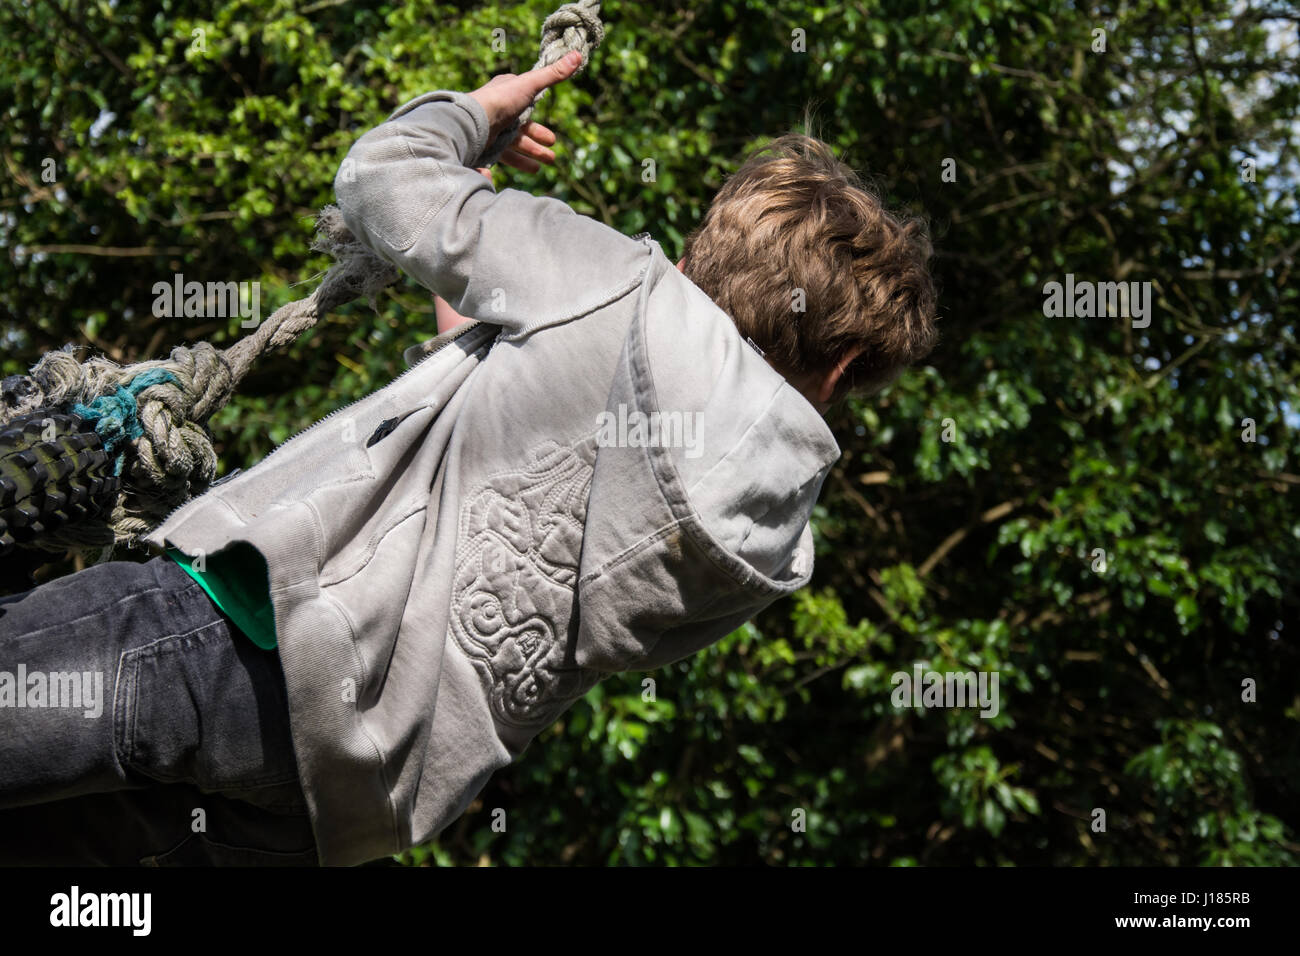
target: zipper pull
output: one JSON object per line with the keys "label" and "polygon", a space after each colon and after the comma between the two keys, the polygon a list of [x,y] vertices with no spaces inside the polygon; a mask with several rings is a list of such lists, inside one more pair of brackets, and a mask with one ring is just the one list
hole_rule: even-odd
{"label": "zipper pull", "polygon": [[371,447],[393,432],[399,422],[399,418],[392,418],[382,421],[369,438],[365,447]]}
{"label": "zipper pull", "polygon": [[236,468],[219,479],[213,482],[209,487],[214,488],[233,479],[242,472],[242,468]]}

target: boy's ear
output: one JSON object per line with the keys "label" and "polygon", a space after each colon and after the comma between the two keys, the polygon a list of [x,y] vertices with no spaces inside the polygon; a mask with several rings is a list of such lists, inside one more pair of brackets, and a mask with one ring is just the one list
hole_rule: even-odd
{"label": "boy's ear", "polygon": [[848,367],[864,350],[865,346],[859,345],[845,353],[831,370],[825,375],[817,389],[817,403],[821,405],[828,405]]}

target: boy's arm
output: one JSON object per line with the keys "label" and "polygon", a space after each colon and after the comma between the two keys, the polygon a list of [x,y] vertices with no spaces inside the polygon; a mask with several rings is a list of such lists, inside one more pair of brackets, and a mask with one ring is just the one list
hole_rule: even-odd
{"label": "boy's arm", "polygon": [[[465,322],[471,321],[472,317],[463,316],[457,312],[440,296],[434,293],[433,298],[435,307],[436,329],[439,336]],[[487,178],[490,184],[492,181],[492,174],[489,168],[477,168],[478,172]]]}
{"label": "boy's arm", "polygon": [[519,332],[581,315],[613,300],[635,286],[645,251],[640,244],[554,200],[507,188],[499,193],[472,167],[500,129],[508,127],[537,92],[571,74],[573,63],[512,77],[499,77],[473,94],[442,90],[414,100],[356,142],[336,177],[335,188],[346,223],[359,240],[447,301],[454,311]]}

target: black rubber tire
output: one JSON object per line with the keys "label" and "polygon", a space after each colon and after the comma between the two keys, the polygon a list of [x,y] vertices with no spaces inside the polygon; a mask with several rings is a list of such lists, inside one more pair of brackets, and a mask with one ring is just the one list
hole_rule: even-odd
{"label": "black rubber tire", "polygon": [[34,541],[45,533],[103,513],[116,499],[120,480],[112,474],[113,464],[91,424],[75,415],[41,409],[0,426],[0,557]]}

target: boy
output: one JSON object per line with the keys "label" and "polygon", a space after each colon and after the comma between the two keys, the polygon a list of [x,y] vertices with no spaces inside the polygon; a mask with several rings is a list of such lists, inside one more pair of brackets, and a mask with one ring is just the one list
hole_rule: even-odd
{"label": "boy", "polygon": [[[473,316],[407,356],[416,364],[388,386],[319,422],[258,464],[179,508],[148,540],[184,562],[106,563],[0,603],[0,669],[25,669],[28,710],[0,708],[0,862],[362,864],[434,837],[544,728],[609,672],[657,668],[707,646],[809,580],[814,556],[808,517],[839,449],[821,414],[848,391],[874,392],[931,349],[935,336],[928,242],[918,223],[895,220],[816,140],[787,136],[745,164],[719,193],[676,269],[648,238],[630,239],[554,200],[492,187],[473,167],[487,145],[541,91],[574,73],[577,55],[522,76],[498,77],[472,94],[441,91],[415,99],[355,144],[335,184],[344,217],[356,237],[444,299],[443,324]],[[99,713],[33,703],[31,674],[50,685],[71,673],[104,676]],[[553,160],[554,134],[534,122],[525,128],[506,161],[525,169]]]}

